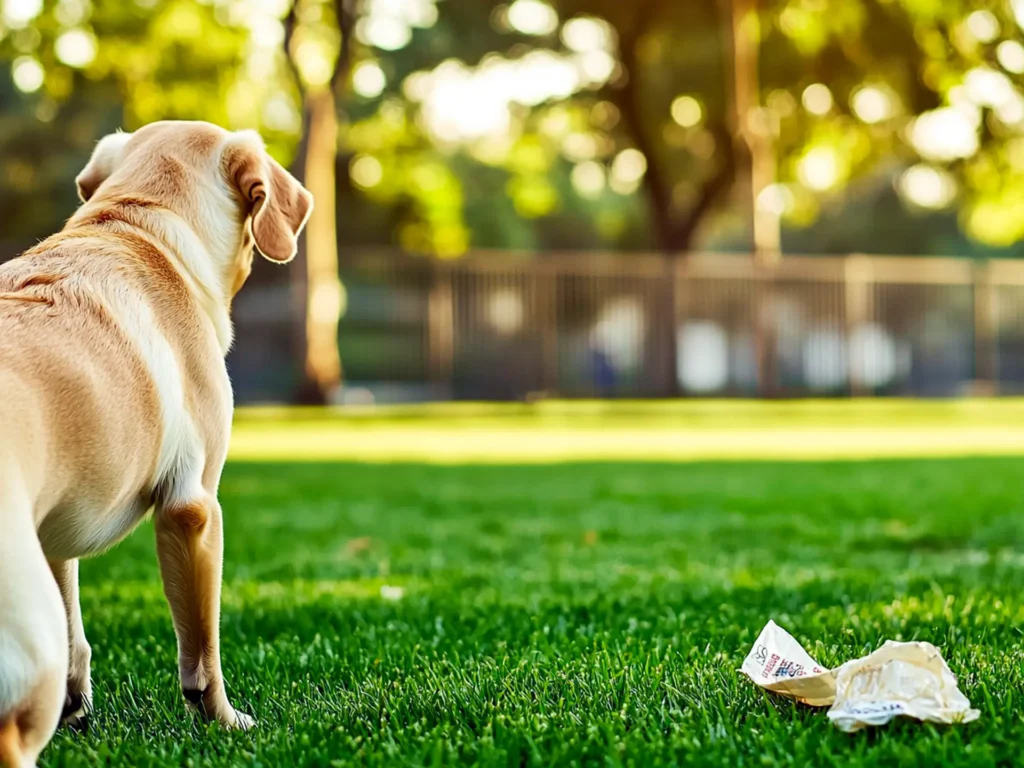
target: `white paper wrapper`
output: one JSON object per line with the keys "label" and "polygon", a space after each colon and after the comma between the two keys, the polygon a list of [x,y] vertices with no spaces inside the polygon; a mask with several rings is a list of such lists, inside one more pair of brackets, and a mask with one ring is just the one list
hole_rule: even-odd
{"label": "white paper wrapper", "polygon": [[768,621],[739,670],[762,688],[794,699],[811,706],[823,707],[831,705],[835,697],[836,685],[833,673],[815,662],[791,635],[772,621]]}
{"label": "white paper wrapper", "polygon": [[762,688],[812,706],[831,706],[827,716],[841,730],[851,732],[870,726],[883,725],[899,715],[937,723],[966,723],[978,719],[980,714],[958,688],[955,678],[936,647],[926,642],[902,642],[888,641],[879,649],[865,657],[847,662],[833,672],[823,668],[803,649],[795,639],[772,621],[768,621],[739,670]]}
{"label": "white paper wrapper", "polygon": [[936,647],[926,642],[906,643],[887,641],[882,648],[863,658],[845,663],[836,672],[836,700],[828,714],[829,719],[843,731],[852,732],[868,726],[883,725],[899,715],[937,723],[966,723],[977,719],[980,714],[958,688],[956,680]]}

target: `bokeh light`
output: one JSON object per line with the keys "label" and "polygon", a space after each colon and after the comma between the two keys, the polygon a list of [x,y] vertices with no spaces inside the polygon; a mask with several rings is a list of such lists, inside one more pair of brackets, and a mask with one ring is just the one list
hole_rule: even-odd
{"label": "bokeh light", "polygon": [[32,93],[38,91],[43,85],[45,77],[44,69],[36,59],[27,56],[15,59],[12,66],[12,78],[15,85],[21,92]]}
{"label": "bokeh light", "polygon": [[951,174],[944,170],[927,164],[917,164],[903,172],[899,180],[898,188],[904,199],[921,208],[936,210],[947,207],[955,198],[957,191],[957,185]]}
{"label": "bokeh light", "polygon": [[995,108],[1012,100],[1016,93],[1014,86],[1005,73],[983,66],[979,66],[968,71],[964,77],[963,86],[967,97],[976,105]]}
{"label": "bokeh light", "polygon": [[356,36],[363,44],[387,51],[394,51],[404,48],[412,40],[412,31],[409,25],[404,23],[400,20],[389,16],[383,16],[377,17],[371,16],[360,19],[356,27]]}
{"label": "bokeh light", "polygon": [[777,216],[783,216],[791,210],[795,202],[793,193],[787,184],[774,183],[765,187],[759,194],[757,198],[758,209]]}
{"label": "bokeh light", "polygon": [[1005,40],[998,45],[996,49],[996,54],[998,62],[1005,70],[1014,74],[1019,74],[1024,73],[1024,45],[1015,40]]}
{"label": "bokeh light", "polygon": [[379,160],[370,155],[357,155],[350,164],[350,176],[354,183],[365,189],[369,189],[378,186],[383,179],[383,167]]}
{"label": "bokeh light", "polygon": [[701,122],[703,114],[703,110],[699,101],[691,95],[681,95],[674,99],[671,105],[670,113],[672,118],[676,123],[685,128],[690,128],[696,126]]}
{"label": "bokeh light", "polygon": [[599,149],[597,139],[593,134],[582,132],[572,132],[563,139],[561,147],[563,155],[570,160],[579,162],[594,159],[598,154]]}
{"label": "bokeh light", "polygon": [[506,133],[510,130],[511,120],[508,95],[494,86],[495,82],[501,79],[501,75],[493,68],[486,73],[471,70],[460,62],[449,61],[443,63],[427,77],[424,87],[425,95],[422,111],[424,122],[431,134],[442,141],[455,142],[484,137],[491,134]]}
{"label": "bokeh light", "polygon": [[59,0],[53,9],[54,17],[62,26],[69,27],[77,26],[85,20],[89,14],[90,6],[87,0]]}
{"label": "bokeh light", "polygon": [[851,108],[858,118],[865,123],[872,124],[881,122],[892,117],[895,111],[893,96],[885,89],[871,85],[858,88],[851,96]]}
{"label": "bokeh light", "polygon": [[561,39],[567,48],[578,53],[586,53],[592,51],[609,51],[612,46],[612,32],[607,22],[596,17],[580,16],[568,20],[563,26],[561,32]]}
{"label": "bokeh light", "polygon": [[629,194],[636,190],[647,170],[647,161],[642,152],[634,148],[629,148],[622,151],[614,158],[611,168],[611,180],[610,185],[613,190],[620,194]]}
{"label": "bokeh light", "polygon": [[552,34],[558,27],[558,17],[554,8],[540,0],[515,0],[507,11],[507,21],[511,27],[522,34],[534,36],[542,36]]}
{"label": "bokeh light", "polygon": [[58,59],[66,65],[77,68],[83,68],[92,63],[96,56],[97,50],[96,38],[88,31],[81,29],[72,29],[62,33],[57,39],[55,45],[55,52]]}
{"label": "bokeh light", "polygon": [[387,78],[378,63],[371,61],[360,62],[354,70],[352,76],[352,83],[354,91],[359,95],[365,98],[375,98],[381,94],[386,86]]}
{"label": "bokeh light", "polygon": [[991,42],[997,38],[1000,32],[1000,28],[998,20],[992,12],[988,10],[983,9],[972,12],[966,19],[966,25],[969,31],[978,42],[987,43]]}
{"label": "bokeh light", "polygon": [[571,175],[571,181],[575,190],[582,198],[596,198],[603,192],[606,186],[606,175],[604,166],[594,161],[585,161],[574,166]]}
{"label": "bokeh light", "polygon": [[604,50],[592,50],[578,56],[579,70],[584,81],[593,85],[602,85],[610,79],[615,70],[616,62],[613,56]]}
{"label": "bokeh light", "polygon": [[926,159],[936,162],[946,162],[971,157],[979,150],[978,128],[980,117],[968,109],[953,107],[944,107],[921,114],[913,123],[910,130],[910,140],[915,149]]}
{"label": "bokeh light", "polygon": [[[474,68],[454,59],[449,59],[430,72],[419,72],[409,76],[403,84],[403,93],[412,100],[420,103],[423,124],[434,138],[444,143],[466,142],[508,133],[513,129],[513,106],[536,107],[546,102],[567,99],[587,84],[577,65],[575,54],[560,54],[538,48],[515,60],[492,54]],[[590,140],[566,137],[570,159],[588,159],[592,154],[583,146]],[[611,76],[607,69],[600,74]],[[592,52],[608,56],[599,51]]]}
{"label": "bokeh light", "polygon": [[2,0],[0,16],[5,25],[13,29],[19,29],[24,27],[37,17],[43,11],[43,0]]}
{"label": "bokeh light", "polygon": [[840,167],[838,158],[834,148],[827,146],[818,146],[808,151],[798,163],[798,175],[802,183],[811,189],[818,191],[826,191],[835,186],[839,180]]}
{"label": "bokeh light", "polygon": [[294,50],[293,58],[304,82],[315,87],[322,87],[329,82],[333,72],[334,60],[337,53],[327,41],[316,39],[307,39],[299,43]]}
{"label": "bokeh light", "polygon": [[829,88],[825,85],[821,83],[815,83],[806,87],[802,93],[801,100],[804,107],[809,113],[819,116],[823,116],[829,113],[833,106],[833,97]]}
{"label": "bokeh light", "polygon": [[362,10],[362,15],[356,25],[356,36],[363,44],[387,51],[396,51],[405,47],[411,42],[414,28],[431,28],[438,20],[438,11],[434,0],[366,0]]}

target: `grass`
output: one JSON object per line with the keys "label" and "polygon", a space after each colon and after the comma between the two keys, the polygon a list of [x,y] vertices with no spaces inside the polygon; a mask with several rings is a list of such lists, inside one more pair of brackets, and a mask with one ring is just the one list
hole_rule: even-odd
{"label": "grass", "polygon": [[[317,452],[286,462],[279,457],[312,428],[355,440],[363,432],[432,429],[439,419],[450,442],[490,418],[495,435],[536,413],[416,413],[314,424],[308,414],[288,423],[266,413],[244,415],[239,429],[282,435],[262,461],[232,460],[221,486],[227,533],[223,630],[225,665],[233,703],[260,720],[255,732],[229,733],[202,725],[184,711],[175,676],[174,638],[159,584],[149,525],[110,553],[83,565],[83,610],[94,653],[95,709],[89,734],[60,733],[43,756],[43,766],[234,766],[439,765],[988,766],[1017,764],[1024,749],[1024,515],[1019,459],[1011,456],[850,461],[622,461],[610,439],[603,462],[501,464],[502,447],[463,463],[317,461]],[[939,645],[982,719],[965,727],[937,727],[904,721],[870,733],[843,735],[818,711],[769,697],[735,672],[768,617],[790,630],[819,661],[830,666],[870,651],[886,639],[925,639]],[[593,414],[579,427],[614,437],[617,428],[671,431],[651,414]],[[710,422],[730,415],[667,413],[668,421],[702,420],[709,435],[749,427]],[[992,410],[957,423],[964,432],[1013,421],[1011,403],[1001,418]],[[904,405],[903,425],[950,430],[922,411]],[[768,429],[789,428],[766,412],[754,413]],[[878,418],[880,445],[897,417]],[[535,423],[534,442],[543,443],[549,424]]]}

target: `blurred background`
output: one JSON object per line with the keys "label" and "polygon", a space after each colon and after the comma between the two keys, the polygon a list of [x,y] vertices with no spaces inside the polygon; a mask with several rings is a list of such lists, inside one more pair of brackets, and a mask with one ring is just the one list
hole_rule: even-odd
{"label": "blurred background", "polygon": [[235,305],[237,341],[228,361],[239,402],[374,403],[461,399],[523,400],[550,397],[949,395],[1024,392],[1024,179],[1024,0],[276,0],[0,0],[0,260],[59,229],[77,204],[73,180],[101,135],[162,119],[201,119],[262,132],[273,154],[307,185],[319,201],[295,263],[283,269],[260,261]]}

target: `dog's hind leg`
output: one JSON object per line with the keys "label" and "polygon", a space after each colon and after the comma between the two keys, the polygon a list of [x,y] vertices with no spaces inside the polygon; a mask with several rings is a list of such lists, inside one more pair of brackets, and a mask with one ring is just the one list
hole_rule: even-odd
{"label": "dog's hind leg", "polygon": [[0,478],[0,583],[0,763],[15,768],[29,768],[49,741],[58,724],[64,700],[68,660],[66,621],[58,588],[52,576],[36,533],[30,504],[17,485]]}
{"label": "dog's hind leg", "polygon": [[88,726],[88,714],[92,706],[91,661],[91,648],[86,639],[80,605],[78,580],[79,564],[77,559],[51,562],[49,564],[61,594],[68,626],[69,663],[66,694],[62,716],[62,722],[70,727],[85,730]]}
{"label": "dog's hind leg", "polygon": [[159,505],[155,517],[157,547],[165,593],[170,606],[177,637],[180,680],[185,698],[206,717],[232,728],[248,728],[254,724],[252,718],[236,711],[228,701],[222,672],[219,645],[219,624],[223,545],[222,516],[220,505],[212,495],[204,495],[199,499],[185,503],[177,502]]}

